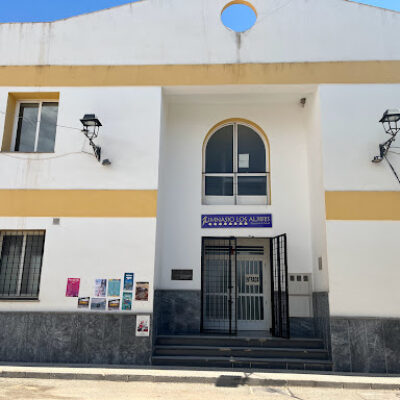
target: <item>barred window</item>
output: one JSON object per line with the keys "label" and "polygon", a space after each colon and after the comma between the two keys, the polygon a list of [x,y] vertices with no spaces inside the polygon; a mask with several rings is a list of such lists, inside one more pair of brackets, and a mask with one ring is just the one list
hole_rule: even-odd
{"label": "barred window", "polygon": [[0,246],[1,250],[0,267],[0,299],[38,299],[45,235],[45,231],[0,231]]}

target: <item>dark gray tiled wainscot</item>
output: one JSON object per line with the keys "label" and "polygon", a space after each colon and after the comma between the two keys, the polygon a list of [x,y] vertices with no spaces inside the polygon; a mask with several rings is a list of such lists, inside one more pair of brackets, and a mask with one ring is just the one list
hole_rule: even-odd
{"label": "dark gray tiled wainscot", "polygon": [[0,361],[19,362],[72,363],[89,364],[109,364],[150,365],[152,349],[151,337],[135,337],[136,316],[131,314],[114,314],[84,312],[80,313],[7,312],[0,315]]}

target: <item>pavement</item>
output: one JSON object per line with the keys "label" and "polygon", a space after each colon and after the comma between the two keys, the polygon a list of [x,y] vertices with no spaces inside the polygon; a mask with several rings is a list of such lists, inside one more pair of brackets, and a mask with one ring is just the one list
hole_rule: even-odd
{"label": "pavement", "polygon": [[314,373],[302,371],[291,372],[252,370],[230,370],[191,368],[180,369],[168,367],[154,367],[142,368],[131,366],[126,367],[69,365],[19,364],[17,365],[0,365],[0,378],[35,379],[81,380],[135,382],[197,384],[211,384],[217,387],[237,387],[242,386],[263,387],[300,387],[321,388],[354,389],[400,390],[400,375],[394,376],[383,376],[354,374]]}
{"label": "pavement", "polygon": [[124,382],[112,381],[101,381],[41,379],[0,378],[0,400],[101,400],[105,399],[116,400],[136,400],[140,399],[153,400],[241,400],[245,399],[250,400],[400,400],[400,391],[394,390],[381,390],[304,387],[299,386],[293,387],[254,386],[248,385],[229,387],[207,384],[185,383]]}

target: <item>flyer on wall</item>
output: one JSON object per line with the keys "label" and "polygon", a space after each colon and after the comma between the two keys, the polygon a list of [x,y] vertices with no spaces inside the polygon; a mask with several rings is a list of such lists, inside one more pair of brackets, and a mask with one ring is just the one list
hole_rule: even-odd
{"label": "flyer on wall", "polygon": [[78,299],[78,308],[82,309],[89,308],[90,298],[91,297],[81,297],[79,298]]}
{"label": "flyer on wall", "polygon": [[148,301],[149,283],[150,282],[138,282],[136,283],[136,287],[135,300],[138,301]]}
{"label": "flyer on wall", "polygon": [[130,311],[132,308],[132,300],[133,294],[128,292],[124,292],[123,294],[122,305],[122,310]]}
{"label": "flyer on wall", "polygon": [[105,279],[96,279],[95,282],[95,288],[94,295],[97,297],[105,297],[106,295],[107,280]]}
{"label": "flyer on wall", "polygon": [[108,310],[119,310],[120,306],[120,299],[111,299],[113,300],[108,300]]}
{"label": "flyer on wall", "polygon": [[80,278],[68,278],[66,292],[66,297],[77,297],[79,296]]}
{"label": "flyer on wall", "polygon": [[149,336],[150,326],[150,316],[148,315],[137,315],[136,318],[136,336]]}
{"label": "flyer on wall", "polygon": [[92,298],[91,303],[91,310],[105,310],[106,308],[106,298]]}
{"label": "flyer on wall", "polygon": [[127,291],[131,291],[133,290],[134,278],[134,273],[125,273],[124,278],[124,287],[123,289]]}
{"label": "flyer on wall", "polygon": [[108,282],[108,296],[113,297],[119,297],[120,295],[121,280],[119,279],[109,279]]}

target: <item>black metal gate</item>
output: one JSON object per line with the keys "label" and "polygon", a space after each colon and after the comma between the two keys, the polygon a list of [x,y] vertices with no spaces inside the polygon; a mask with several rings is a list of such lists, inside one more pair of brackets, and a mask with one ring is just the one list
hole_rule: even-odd
{"label": "black metal gate", "polygon": [[[201,331],[206,332],[233,334],[237,333],[238,323],[238,309],[240,305],[238,298],[238,282],[240,285],[240,278],[238,281],[237,260],[237,254],[246,250],[237,245],[237,238],[203,238],[202,247],[202,308]],[[272,335],[279,337],[289,338],[290,334],[289,319],[288,284],[287,251],[287,238],[284,234],[270,239],[271,290],[272,304]]]}
{"label": "black metal gate", "polygon": [[286,338],[290,338],[289,313],[288,284],[287,251],[287,238],[285,234],[275,237],[270,240],[271,262],[271,289],[273,313],[272,314],[272,332],[274,336]]}
{"label": "black metal gate", "polygon": [[236,238],[203,238],[202,253],[202,331],[233,334],[237,332],[237,312],[236,307],[237,301],[236,268]]}

